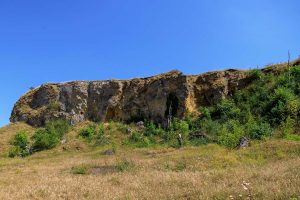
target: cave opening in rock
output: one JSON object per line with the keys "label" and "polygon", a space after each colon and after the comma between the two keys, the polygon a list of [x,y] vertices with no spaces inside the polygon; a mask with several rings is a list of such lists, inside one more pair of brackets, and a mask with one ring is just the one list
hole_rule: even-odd
{"label": "cave opening in rock", "polygon": [[105,122],[106,121],[114,120],[116,116],[116,108],[109,107],[107,110],[105,118]]}
{"label": "cave opening in rock", "polygon": [[173,118],[177,114],[179,106],[179,100],[177,96],[173,93],[170,93],[167,98],[166,106],[165,117],[168,118]]}

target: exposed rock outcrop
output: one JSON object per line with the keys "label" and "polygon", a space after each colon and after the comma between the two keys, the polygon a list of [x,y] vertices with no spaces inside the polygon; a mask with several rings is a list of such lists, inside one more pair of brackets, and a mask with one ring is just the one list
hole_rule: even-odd
{"label": "exposed rock outcrop", "polygon": [[75,81],[63,83],[47,83],[31,90],[21,97],[17,102],[14,107],[10,118],[11,122],[23,121],[35,126],[41,126],[48,120],[54,118],[61,118],[69,120],[73,123],[77,123],[86,120],[98,121],[119,120],[127,122],[132,121],[140,121],[146,119],[161,123],[165,121],[171,106],[172,116],[181,117],[190,112],[196,112],[200,106],[213,104],[231,94],[235,90],[248,84],[247,75],[246,71],[238,70],[230,70],[211,72],[198,75],[184,75],[180,72],[175,70],[166,73],[151,77],[126,80],[83,81]]}

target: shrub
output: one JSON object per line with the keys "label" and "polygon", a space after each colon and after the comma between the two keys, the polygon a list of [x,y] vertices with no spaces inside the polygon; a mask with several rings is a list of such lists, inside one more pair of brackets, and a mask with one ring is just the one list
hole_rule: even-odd
{"label": "shrub", "polygon": [[8,156],[12,158],[16,157],[17,155],[18,157],[21,151],[21,148],[17,146],[15,146],[11,148],[10,149],[8,153]]}
{"label": "shrub", "polygon": [[13,141],[13,145],[22,148],[20,149],[25,149],[27,146],[28,148],[29,142],[28,136],[26,132],[27,131],[19,131],[15,136]]}
{"label": "shrub", "polygon": [[216,138],[220,131],[222,127],[220,123],[218,121],[214,120],[202,120],[201,123],[201,128],[200,130],[205,133],[209,135],[210,135],[212,140],[216,140]]}
{"label": "shrub", "polygon": [[286,137],[290,135],[294,134],[295,128],[295,120],[293,120],[289,115],[286,120],[281,122],[279,129],[280,129],[282,136],[282,137]]}
{"label": "shrub", "polygon": [[109,139],[105,133],[105,128],[103,123],[101,123],[97,126],[94,124],[93,124],[81,129],[79,133],[79,137],[80,136],[84,138],[89,140],[88,141],[93,143],[95,145],[103,145],[109,143]]}
{"label": "shrub", "polygon": [[211,109],[210,109],[206,107],[202,107],[204,108],[200,108],[201,118],[203,119],[210,120],[211,118]]}
{"label": "shrub", "polygon": [[174,167],[174,170],[177,171],[182,171],[186,169],[187,167],[186,161],[184,160],[181,160],[177,161]]}
{"label": "shrub", "polygon": [[154,144],[155,144],[155,140],[151,136],[147,136],[149,137],[143,135],[142,133],[138,132],[133,132],[129,138],[128,139],[126,143],[129,144],[131,144],[137,147],[141,148],[148,147]]}
{"label": "shrub", "polygon": [[135,167],[135,164],[131,161],[125,159],[120,161],[116,164],[116,169],[121,172],[128,171]]}
{"label": "shrub", "polygon": [[252,80],[260,80],[264,77],[264,73],[259,69],[254,69],[250,71],[248,75],[248,77]]}
{"label": "shrub", "polygon": [[92,138],[96,133],[96,126],[94,125],[90,125],[81,129],[79,135],[84,138]]}
{"label": "shrub", "polygon": [[287,134],[285,138],[288,140],[296,141],[300,141],[300,135],[292,134],[288,134],[288,136]]}
{"label": "shrub", "polygon": [[30,154],[29,139],[27,133],[24,131],[19,131],[15,136],[12,142],[12,144],[15,146],[9,149],[8,156],[11,157],[19,156],[24,157],[29,155]]}
{"label": "shrub", "polygon": [[241,137],[244,136],[244,131],[243,127],[238,121],[234,120],[230,120],[224,124],[219,134],[218,141],[218,143],[225,146],[230,148],[234,148],[238,146],[239,142]]}
{"label": "shrub", "polygon": [[68,133],[68,131],[70,127],[70,123],[69,125],[68,121],[60,119],[55,119],[57,120],[51,120],[47,122],[46,123],[45,127],[48,132],[56,135],[61,139],[64,135],[67,131]]}
{"label": "shrub", "polygon": [[251,139],[263,139],[263,138],[271,136],[272,130],[269,124],[267,123],[261,123],[259,124],[255,123],[251,123],[253,124],[248,125],[247,129],[248,134]]}
{"label": "shrub", "polygon": [[291,74],[293,77],[294,78],[297,80],[299,80],[300,78],[300,66],[296,66],[291,69]]}
{"label": "shrub", "polygon": [[102,123],[98,125],[98,130],[97,130],[95,135],[94,136],[95,144],[98,145],[103,145],[109,143],[108,137],[105,135],[105,131],[104,124]]}
{"label": "shrub", "polygon": [[270,122],[274,124],[279,124],[283,121],[285,121],[288,116],[293,116],[297,115],[299,109],[298,106],[294,93],[288,88],[282,87],[277,88],[274,93],[268,106]]}
{"label": "shrub", "polygon": [[88,167],[84,165],[79,165],[81,166],[76,166],[72,167],[71,172],[71,173],[76,174],[87,174],[88,171]]}
{"label": "shrub", "polygon": [[60,139],[57,134],[50,132],[46,129],[45,128],[44,128],[37,129],[32,138],[33,139],[33,143],[32,147],[33,151],[39,151],[53,148],[54,147],[59,143]]}
{"label": "shrub", "polygon": [[219,116],[219,117],[225,121],[229,119],[231,119],[238,118],[240,114],[240,109],[235,105],[234,101],[230,100],[223,100],[218,104],[217,104],[215,113],[214,114]]}
{"label": "shrub", "polygon": [[178,147],[179,146],[178,141],[178,137],[180,133],[181,136],[184,144],[185,143],[188,141],[189,131],[189,126],[188,122],[174,118],[171,123],[169,129],[163,133],[162,137],[165,143],[166,142],[170,144],[170,145],[174,147]]}
{"label": "shrub", "polygon": [[146,122],[145,126],[144,135],[146,136],[150,136],[154,135],[155,136],[162,135],[164,131],[160,126],[156,126],[153,122]]}
{"label": "shrub", "polygon": [[171,124],[171,130],[181,134],[183,138],[187,138],[188,137],[189,129],[189,125],[186,121],[177,119],[176,117],[175,120],[174,118]]}
{"label": "shrub", "polygon": [[60,109],[60,104],[56,101],[51,101],[47,104],[46,108],[49,110],[55,111],[59,111]]}

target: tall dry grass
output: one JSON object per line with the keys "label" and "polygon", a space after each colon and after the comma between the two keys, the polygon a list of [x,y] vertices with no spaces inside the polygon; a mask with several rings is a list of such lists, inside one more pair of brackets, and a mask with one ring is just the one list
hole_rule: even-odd
{"label": "tall dry grass", "polygon": [[[94,148],[87,145],[82,141],[76,138],[76,130],[68,134],[70,144],[65,144],[66,150],[60,146],[55,149],[34,154],[26,158],[7,158],[3,152],[7,150],[7,146],[1,147],[0,170],[0,199],[115,199],[295,199],[300,198],[300,142],[273,140],[257,143],[246,149],[238,150],[229,150],[213,144],[197,147],[189,147],[177,149],[163,147],[159,148],[134,149],[118,146],[115,155],[108,156],[101,153],[110,146]],[[18,128],[30,128],[23,124],[16,124],[0,129],[0,144],[5,144]],[[72,172],[72,168],[82,166],[88,168],[84,174],[76,174]],[[130,161],[131,165],[123,171],[118,170],[118,166],[124,160]],[[72,148],[79,145],[83,148]]]}

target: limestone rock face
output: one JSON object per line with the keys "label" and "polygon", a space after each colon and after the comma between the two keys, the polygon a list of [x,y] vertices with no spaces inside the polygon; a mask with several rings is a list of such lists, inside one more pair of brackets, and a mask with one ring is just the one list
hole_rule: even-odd
{"label": "limestone rock face", "polygon": [[196,112],[200,106],[212,105],[228,95],[231,95],[233,91],[248,84],[247,75],[246,71],[232,70],[210,72],[198,75],[184,75],[180,72],[175,70],[166,73],[151,77],[126,80],[83,81],[75,81],[63,83],[47,83],[31,90],[21,97],[16,103],[14,107],[10,118],[11,122],[23,121],[35,126],[42,126],[47,120],[55,118],[62,118],[68,120],[74,124],[86,120],[98,121],[119,120],[124,122],[150,120],[160,123],[165,123],[168,113],[180,118],[190,112]]}

